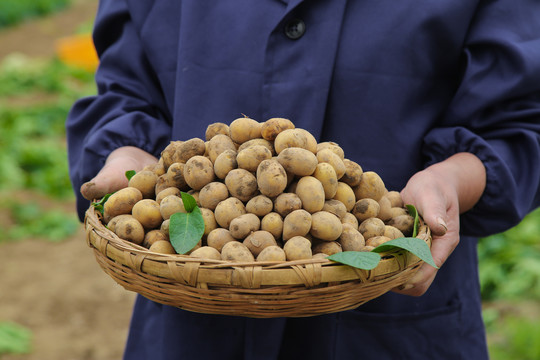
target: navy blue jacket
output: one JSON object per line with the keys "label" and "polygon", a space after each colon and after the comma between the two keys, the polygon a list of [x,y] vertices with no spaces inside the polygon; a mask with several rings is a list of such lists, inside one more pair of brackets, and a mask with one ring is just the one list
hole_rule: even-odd
{"label": "navy blue jacket", "polygon": [[[125,359],[486,359],[487,355],[480,301],[475,238],[509,229],[540,203],[540,2],[533,0],[422,0],[418,1],[368,0],[174,0],[101,0],[93,36],[101,61],[97,74],[98,95],[76,102],[67,120],[70,172],[75,191],[98,172],[110,152],[121,146],[137,146],[157,156],[170,140],[203,137],[208,123],[229,122],[245,114],[261,122],[271,117],[285,117],[314,134],[321,141],[338,141],[349,158],[380,174],[389,190],[400,190],[414,173],[457,152],[473,152],[483,161],[487,171],[487,187],[479,203],[461,218],[461,241],[424,296],[416,298],[389,293],[354,310],[325,316],[297,319],[250,319],[195,314],[137,298]],[[81,217],[89,204],[78,195],[78,210]]]}

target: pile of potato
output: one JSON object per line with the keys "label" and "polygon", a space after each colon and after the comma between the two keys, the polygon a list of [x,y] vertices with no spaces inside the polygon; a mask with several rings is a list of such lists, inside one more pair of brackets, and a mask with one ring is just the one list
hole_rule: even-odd
{"label": "pile of potato", "polygon": [[388,191],[379,175],[371,171],[364,172],[360,165],[345,157],[343,149],[334,142],[318,142],[308,131],[298,128],[288,119],[272,118],[262,123],[247,117],[235,119],[231,124],[217,123],[209,125],[206,132],[206,142],[197,137],[186,141],[172,141],[162,152],[158,163],[135,174],[129,181],[129,186],[111,195],[104,206],[104,220],[108,228],[122,238],[161,253],[176,253],[169,241],[169,217],[176,212],[185,212],[180,193],[187,192],[195,198],[204,218],[205,230],[201,241],[189,254],[194,257],[232,261],[289,261],[330,255],[342,251],[368,251],[387,241],[411,234],[414,220],[408,213],[398,192]]}

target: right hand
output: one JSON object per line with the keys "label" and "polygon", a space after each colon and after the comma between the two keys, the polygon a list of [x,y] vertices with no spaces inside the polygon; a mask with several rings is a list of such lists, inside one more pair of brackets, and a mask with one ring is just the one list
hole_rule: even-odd
{"label": "right hand", "polygon": [[101,198],[107,194],[118,190],[128,186],[128,181],[125,175],[125,171],[134,170],[137,172],[141,170],[146,166],[156,163],[158,159],[145,151],[136,147],[126,146],[115,150],[108,156],[104,166],[95,177],[81,186],[80,191],[84,198],[91,201]]}

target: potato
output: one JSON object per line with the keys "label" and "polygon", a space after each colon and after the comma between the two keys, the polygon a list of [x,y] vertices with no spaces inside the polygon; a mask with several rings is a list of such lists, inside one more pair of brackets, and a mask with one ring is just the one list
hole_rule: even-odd
{"label": "potato", "polygon": [[378,174],[372,171],[368,171],[363,173],[362,178],[359,184],[353,188],[355,195],[357,199],[371,198],[377,201],[383,196],[385,195],[387,191],[384,184],[382,180]]}
{"label": "potato", "polygon": [[156,229],[147,232],[144,237],[143,243],[142,245],[147,248],[148,248],[157,241],[169,241],[169,235],[160,230]]}
{"label": "potato", "polygon": [[229,196],[229,192],[226,185],[220,182],[210,182],[203,187],[199,192],[199,202],[202,207],[207,208],[214,211],[218,203],[228,198]]}
{"label": "potato", "polygon": [[169,231],[170,219],[165,219],[167,220],[164,220],[160,227],[160,230],[165,233],[168,234],[169,234]]}
{"label": "potato", "polygon": [[287,241],[284,245],[283,249],[286,255],[286,259],[289,261],[299,260],[306,259],[311,259],[312,255],[311,242],[307,238],[300,236],[295,236]]}
{"label": "potato", "polygon": [[340,243],[336,241],[321,241],[312,247],[312,252],[315,254],[319,253],[323,253],[327,255],[332,255],[336,253],[339,253],[343,251],[342,247]]}
{"label": "potato", "polygon": [[317,152],[316,157],[319,163],[328,163],[334,168],[337,178],[340,179],[345,173],[346,169],[342,159],[337,155],[330,149],[323,149]]}
{"label": "potato", "polygon": [[236,147],[232,139],[228,135],[220,134],[216,134],[212,139],[208,141],[207,146],[208,157],[209,157],[213,164],[219,155],[225,151],[229,150],[236,151]]}
{"label": "potato", "polygon": [[317,164],[316,168],[313,174],[313,176],[319,180],[323,186],[325,194],[325,199],[332,199],[335,195],[337,191],[338,185],[338,179],[334,168],[331,164],[324,162]]}
{"label": "potato", "polygon": [[329,256],[328,255],[322,252],[318,253],[312,255],[312,259],[325,259]]}
{"label": "potato", "polygon": [[322,142],[317,144],[317,152],[318,152],[325,149],[329,149],[337,155],[339,156],[339,158],[343,160],[345,158],[343,149],[337,143],[330,141],[325,141],[327,142]]}
{"label": "potato", "polygon": [[160,226],[163,221],[163,218],[160,211],[160,205],[155,200],[149,199],[143,199],[135,204],[132,210],[132,214],[143,226],[146,230],[150,229],[154,229]]}
{"label": "potato", "polygon": [[180,212],[187,213],[182,200],[181,197],[174,195],[168,195],[159,203],[161,216],[165,220],[169,219],[172,214]]}
{"label": "potato", "polygon": [[361,222],[369,218],[375,217],[379,214],[380,206],[378,202],[370,198],[365,198],[357,201],[351,211],[355,216]]}
{"label": "potato", "polygon": [[195,190],[199,190],[209,183],[215,180],[214,166],[211,161],[207,158],[203,156],[197,155],[192,157],[186,162],[184,172],[184,177],[186,182],[190,188]]}
{"label": "potato", "polygon": [[379,207],[380,209],[378,214],[377,217],[384,221],[387,221],[391,219],[391,203],[387,196],[385,195],[378,201]]}
{"label": "potato", "polygon": [[201,205],[199,199],[199,194],[200,192],[196,190],[190,189],[192,190],[187,191],[187,194],[191,195],[194,199],[197,205],[197,206],[201,207]]}
{"label": "potato", "polygon": [[208,233],[206,241],[207,245],[212,247],[219,251],[221,251],[224,245],[229,242],[236,241],[236,240],[230,233],[228,229],[220,228],[218,227]]}
{"label": "potato", "polygon": [[264,195],[257,195],[248,201],[246,205],[246,212],[254,214],[260,217],[262,217],[266,215],[272,211],[274,205],[271,199]]}
{"label": "potato", "polygon": [[174,187],[170,187],[162,190],[156,195],[156,199],[155,200],[159,203],[166,197],[170,195],[174,195],[178,197],[182,196],[181,195],[181,191],[178,188]]}
{"label": "potato", "polygon": [[284,218],[283,223],[283,235],[282,237],[285,242],[295,236],[304,236],[309,233],[312,226],[312,215],[304,209],[300,209],[291,212]]}
{"label": "potato", "polygon": [[210,141],[213,137],[220,134],[229,136],[229,127],[227,124],[219,122],[215,122],[217,123],[210,124],[207,128],[205,134],[205,139],[206,141]]}
{"label": "potato", "polygon": [[363,236],[366,240],[372,237],[377,236],[382,236],[385,231],[385,225],[383,221],[377,218],[370,218],[363,221],[359,226],[358,230]]}
{"label": "potato", "polygon": [[244,202],[248,201],[257,194],[258,187],[257,184],[257,178],[250,172],[246,170],[242,169],[234,169],[229,172],[224,180],[228,190],[231,195],[239,199]]}
{"label": "potato", "polygon": [[400,230],[395,227],[390,225],[386,225],[385,228],[384,234],[383,235],[391,239],[395,239],[397,238],[404,237],[404,235]]}
{"label": "potato", "polygon": [[132,187],[128,187],[119,190],[112,194],[104,204],[104,218],[106,222],[107,222],[114,217],[121,214],[130,214],[134,205],[139,201],[143,199],[143,195],[139,189]]}
{"label": "potato", "polygon": [[404,206],[403,199],[402,201],[401,194],[397,191],[389,191],[386,195],[386,197],[390,200],[391,204],[391,207],[403,208]]}
{"label": "potato", "polygon": [[390,241],[391,239],[385,236],[375,236],[366,240],[366,246],[369,246],[374,248],[385,243],[386,242]]}
{"label": "potato", "polygon": [[338,187],[334,199],[337,200],[341,201],[345,206],[347,210],[347,211],[351,211],[353,208],[356,202],[356,198],[353,190],[349,185],[345,183],[340,181],[339,183],[338,181]]}
{"label": "potato", "polygon": [[404,208],[392,207],[391,207],[389,211],[389,214],[391,218],[394,218],[403,215],[409,215],[409,214],[408,210]]}
{"label": "potato", "polygon": [[128,182],[128,186],[136,188],[140,190],[144,198],[148,199],[151,198],[155,198],[155,186],[157,182],[158,176],[152,171],[144,170],[134,174]]}
{"label": "potato", "polygon": [[164,174],[166,171],[163,164],[163,159],[161,158],[156,162],[152,164],[150,164],[145,166],[142,171],[150,171],[154,173],[158,177]]}
{"label": "potato", "polygon": [[239,151],[237,155],[237,160],[238,168],[242,168],[251,172],[255,172],[262,161],[272,158],[272,154],[270,150],[264,146],[258,145],[252,146]]}
{"label": "potato", "polygon": [[275,212],[271,212],[263,217],[261,221],[261,229],[269,232],[273,235],[276,240],[282,238],[283,228],[284,224],[283,219],[279,214]]}
{"label": "potato", "polygon": [[282,150],[277,157],[278,162],[283,166],[286,171],[298,176],[307,176],[312,174],[315,170],[318,163],[317,158],[313,153],[305,149],[298,147],[289,147]]}
{"label": "potato", "polygon": [[356,227],[350,224],[343,224],[343,230],[338,240],[342,247],[343,251],[360,251],[365,245],[365,240],[362,234],[358,231]]}
{"label": "potato", "polygon": [[283,217],[287,216],[290,212],[297,210],[302,209],[302,202],[296,193],[283,193],[279,195],[274,199],[274,210]]}
{"label": "potato", "polygon": [[122,214],[114,217],[107,222],[107,227],[110,231],[115,232],[115,228],[116,224],[118,221],[119,220],[126,217],[132,217],[132,215],[130,214]]}
{"label": "potato", "polygon": [[412,216],[408,215],[399,215],[399,216],[391,218],[386,224],[394,227],[401,231],[404,235],[409,236],[411,236],[413,231],[414,223],[414,219]]}
{"label": "potato", "polygon": [[246,213],[245,207],[243,203],[239,199],[234,197],[231,197],[220,202],[216,207],[214,213],[217,223],[223,228],[228,229],[231,221],[235,218]]}
{"label": "potato", "polygon": [[120,219],[116,222],[115,229],[116,235],[123,239],[134,243],[140,245],[143,243],[145,234],[144,228],[140,222],[132,216],[130,217],[124,217]]}
{"label": "potato", "polygon": [[289,119],[281,118],[271,118],[262,123],[261,130],[261,136],[265,139],[271,141],[275,140],[278,134],[285,130],[290,129],[294,129],[295,125]]}
{"label": "potato", "polygon": [[333,241],[339,238],[342,232],[343,227],[341,222],[339,218],[335,215],[329,212],[325,211],[320,211],[312,214],[312,223],[310,233],[313,236],[318,239],[326,241]]}
{"label": "potato", "polygon": [[279,162],[273,159],[262,160],[257,169],[256,176],[256,183],[261,194],[271,197],[277,196],[283,192],[287,185],[287,175],[285,170]]}
{"label": "potato", "polygon": [[270,246],[277,246],[276,240],[272,234],[266,231],[262,230],[258,230],[253,232],[246,237],[243,242],[255,257],[256,257],[266,248]]}
{"label": "potato", "polygon": [[296,147],[302,148],[308,150],[314,154],[316,154],[317,150],[317,142],[313,135],[304,129],[296,128],[294,129],[287,129],[279,133],[276,137],[274,141],[274,147],[277,154],[281,153],[285,148]]}
{"label": "potato", "polygon": [[340,220],[348,213],[345,206],[341,201],[333,199],[329,199],[331,200],[326,200],[322,210],[325,211],[329,212],[333,214],[339,218]]}
{"label": "potato", "polygon": [[356,228],[358,228],[359,225],[358,220],[352,213],[348,212],[341,218],[342,224],[349,224],[355,227]]}
{"label": "potato", "polygon": [[243,243],[236,241],[232,241],[234,242],[229,242],[224,245],[221,252],[221,259],[226,261],[237,262],[250,262],[254,261],[254,257],[250,250]]}
{"label": "potato", "polygon": [[159,176],[156,182],[155,189],[155,193],[157,194],[164,190],[168,188],[174,187],[176,188],[172,178],[166,173],[160,176]]}
{"label": "potato", "polygon": [[218,178],[223,180],[230,171],[238,167],[236,159],[237,152],[232,150],[226,150],[217,156],[214,162],[214,170],[215,174]]}
{"label": "potato", "polygon": [[231,139],[237,144],[241,144],[249,140],[261,137],[261,130],[262,124],[255,120],[245,117],[233,120],[229,126],[229,131]]}
{"label": "potato", "polygon": [[192,251],[189,255],[192,257],[204,259],[219,260],[221,260],[221,255],[219,251],[212,247],[208,246],[202,246]]}
{"label": "potato", "polygon": [[266,140],[262,138],[256,138],[247,141],[239,145],[237,149],[237,152],[239,152],[250,147],[257,146],[262,146],[268,149],[272,155],[273,157],[275,154],[275,150],[273,144],[273,142]]}
{"label": "potato", "polygon": [[341,177],[340,181],[347,183],[349,186],[354,187],[360,184],[363,174],[363,170],[361,166],[357,163],[349,159],[343,159],[343,163],[345,166],[345,174]]}
{"label": "potato", "polygon": [[185,163],[176,162],[176,163],[171,164],[167,171],[168,183],[169,185],[185,191],[189,189],[187,182],[186,182],[184,174],[185,170]]}
{"label": "potato", "polygon": [[171,164],[175,162],[177,162],[177,150],[182,141],[171,141],[165,148],[161,153],[160,159],[163,163],[164,170],[166,171]]}
{"label": "potato", "polygon": [[251,233],[260,229],[260,219],[255,214],[247,213],[239,216],[231,220],[229,227],[229,230],[232,236],[237,239],[243,239]]}
{"label": "potato", "polygon": [[324,206],[325,200],[325,195],[323,186],[319,180],[312,176],[303,176],[298,182],[296,188],[296,193],[302,201],[302,205],[305,210],[311,213],[321,211]]}
{"label": "potato", "polygon": [[169,241],[159,240],[150,246],[149,251],[164,254],[177,254],[177,252]]}
{"label": "potato", "polygon": [[276,245],[272,245],[264,248],[259,254],[256,258],[256,261],[260,262],[267,261],[286,261],[286,256],[284,250],[280,247]]}
{"label": "potato", "polygon": [[206,148],[205,142],[199,138],[193,138],[179,144],[176,149],[176,154],[174,162],[186,163],[191,158],[195,156],[202,156],[205,154]]}
{"label": "potato", "polygon": [[210,232],[218,227],[217,222],[215,219],[215,215],[214,215],[213,211],[207,208],[200,208],[204,223],[204,230],[203,237],[206,237]]}

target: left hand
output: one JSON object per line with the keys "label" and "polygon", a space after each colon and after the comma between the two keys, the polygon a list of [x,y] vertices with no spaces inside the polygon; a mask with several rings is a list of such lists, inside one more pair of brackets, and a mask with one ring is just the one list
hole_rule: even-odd
{"label": "left hand", "polygon": [[[447,159],[431,166],[413,175],[401,193],[404,203],[414,205],[432,232],[432,244],[431,251],[435,264],[440,268],[457,246],[459,242],[459,215],[473,207],[479,200],[485,188],[486,180],[486,173],[484,165],[475,155],[468,153],[458,153]],[[403,294],[414,296],[421,296],[427,291],[437,274],[437,270],[428,264],[424,263],[412,279],[392,291]]]}

